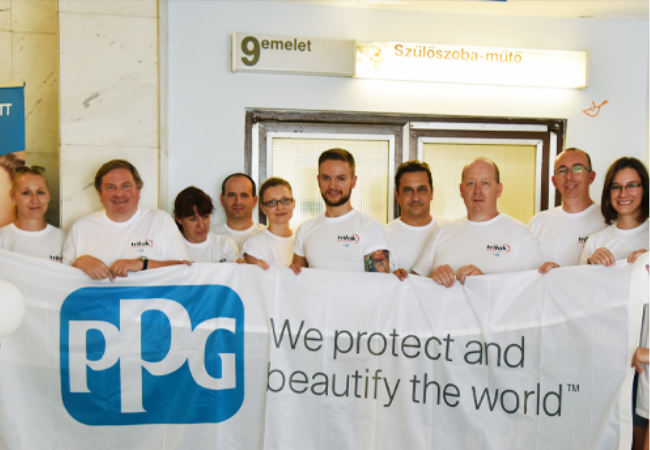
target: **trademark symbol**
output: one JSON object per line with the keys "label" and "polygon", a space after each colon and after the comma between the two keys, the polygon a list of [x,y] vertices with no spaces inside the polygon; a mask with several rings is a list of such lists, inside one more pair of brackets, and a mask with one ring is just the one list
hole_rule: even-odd
{"label": "trademark symbol", "polygon": [[571,384],[567,383],[567,390],[570,392],[579,392],[579,385],[577,384]]}

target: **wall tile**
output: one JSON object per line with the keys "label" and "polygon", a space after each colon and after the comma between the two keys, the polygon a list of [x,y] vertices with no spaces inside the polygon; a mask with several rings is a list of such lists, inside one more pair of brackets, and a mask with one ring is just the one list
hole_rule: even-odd
{"label": "wall tile", "polygon": [[67,145],[109,145],[147,147],[157,147],[159,137],[158,94],[157,19],[151,18],[61,13],[60,17],[60,39],[61,143]]}
{"label": "wall tile", "polygon": [[67,230],[73,222],[79,218],[103,208],[94,187],[94,177],[99,167],[104,163],[113,159],[127,159],[137,168],[144,182],[144,186],[141,193],[140,205],[152,208],[158,208],[158,185],[159,163],[157,148],[147,148],[125,147],[61,145],[61,168],[60,172],[61,186],[61,207],[62,227]]}
{"label": "wall tile", "polygon": [[161,153],[160,156],[159,193],[159,207],[171,213],[174,210],[169,208],[169,197],[168,188],[169,190],[168,181],[169,175],[168,158],[167,154]]}
{"label": "wall tile", "polygon": [[159,29],[159,88],[160,142],[161,152],[168,155],[168,35],[160,22]]}
{"label": "wall tile", "polygon": [[30,33],[13,33],[13,72],[16,81],[25,81],[25,104],[27,151],[48,152],[58,153],[59,143],[58,70],[58,35]]}
{"label": "wall tile", "polygon": [[11,19],[13,31],[21,32],[42,33],[56,34],[58,22],[57,19],[57,0],[11,0]]}
{"label": "wall tile", "polygon": [[127,16],[142,17],[157,17],[157,0],[95,0],[91,1],[87,0],[59,0],[59,10],[63,13],[72,13],[95,14]]}
{"label": "wall tile", "polygon": [[[9,31],[0,31],[0,61],[12,61],[12,33]],[[4,64],[0,64],[0,84],[9,83],[14,81],[12,73],[12,63]]]}
{"label": "wall tile", "polygon": [[168,6],[169,0],[158,0],[158,16],[161,24],[168,35],[169,25]]}
{"label": "wall tile", "polygon": [[0,0],[0,31],[7,31],[11,30],[11,0]]}
{"label": "wall tile", "polygon": [[58,153],[26,152],[26,163],[30,165],[38,165],[44,167],[46,171],[46,177],[50,188],[52,201],[49,206],[46,215],[47,222],[55,226],[59,226],[60,220],[59,216],[60,208],[60,204],[59,200],[60,196],[59,161],[59,157]]}

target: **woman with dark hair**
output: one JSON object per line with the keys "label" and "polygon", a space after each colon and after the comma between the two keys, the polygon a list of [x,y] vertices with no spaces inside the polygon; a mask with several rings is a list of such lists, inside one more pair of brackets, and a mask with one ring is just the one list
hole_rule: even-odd
{"label": "woman with dark hair", "polygon": [[580,264],[601,264],[607,266],[613,266],[617,259],[627,258],[628,263],[633,263],[639,255],[648,251],[649,244],[648,235],[649,196],[648,191],[648,172],[642,162],[635,158],[623,157],[614,162],[607,172],[601,200],[601,210],[606,222],[610,226],[590,236],[585,246],[581,257]]}
{"label": "woman with dark hair", "polygon": [[179,193],[175,200],[174,209],[175,220],[184,238],[186,247],[191,261],[202,263],[243,262],[240,258],[238,248],[235,242],[226,236],[210,233],[211,215],[214,209],[213,201],[206,193],[194,186],[190,186]]}
{"label": "woman with dark hair", "polygon": [[289,267],[293,258],[293,248],[295,236],[289,225],[295,207],[295,203],[292,193],[291,184],[282,178],[268,178],[260,188],[259,197],[261,210],[267,216],[269,224],[267,229],[258,234],[250,236],[245,242],[242,251],[246,263],[255,264],[266,270],[271,266]]}
{"label": "woman with dark hair", "polygon": [[50,192],[43,168],[38,166],[17,166],[14,170],[10,193],[11,198],[15,207],[15,221],[5,226],[0,229],[0,248],[54,261],[60,262],[65,235],[60,229],[50,225],[45,221],[45,216],[50,200]]}

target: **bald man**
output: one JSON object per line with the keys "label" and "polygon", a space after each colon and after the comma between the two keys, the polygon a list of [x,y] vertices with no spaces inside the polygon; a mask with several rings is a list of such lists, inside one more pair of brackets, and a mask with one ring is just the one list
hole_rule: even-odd
{"label": "bald man", "polygon": [[453,221],[443,226],[436,231],[422,253],[413,270],[417,274],[430,277],[437,283],[450,288],[457,280],[463,285],[468,277],[491,273],[511,272],[538,269],[543,261],[539,245],[526,225],[497,210],[497,201],[503,190],[497,165],[487,158],[476,158],[464,167],[461,176],[460,192],[467,210],[467,216]]}

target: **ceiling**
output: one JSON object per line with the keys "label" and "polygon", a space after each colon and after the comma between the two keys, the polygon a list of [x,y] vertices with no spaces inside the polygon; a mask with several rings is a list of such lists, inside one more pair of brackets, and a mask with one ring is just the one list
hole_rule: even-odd
{"label": "ceiling", "polygon": [[445,0],[280,0],[288,2],[304,3],[353,8],[367,8],[460,14],[536,17],[571,18],[588,18],[622,20],[649,20],[649,0],[592,0],[588,1],[570,0],[509,0],[505,1]]}

